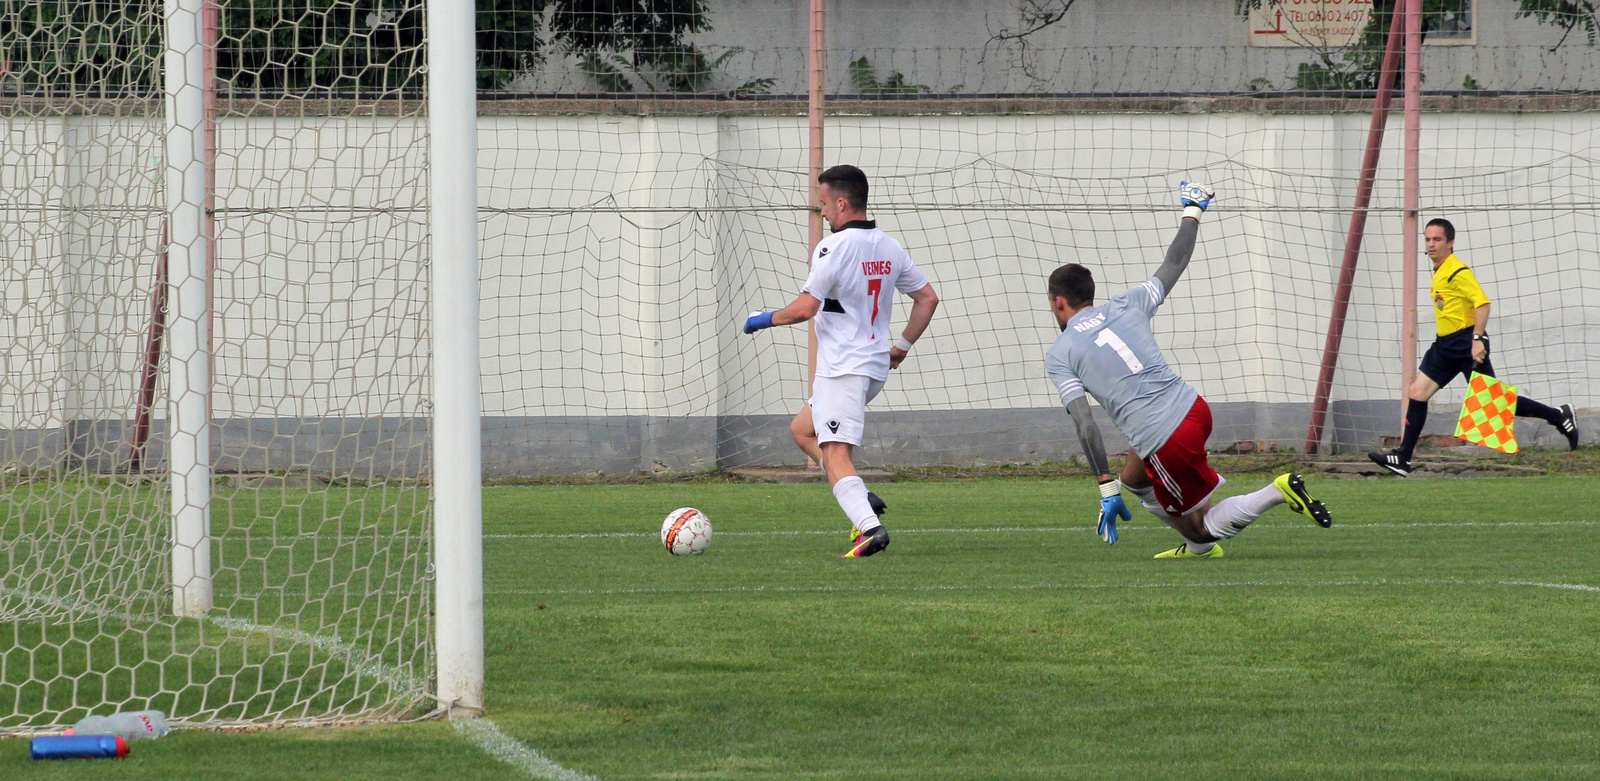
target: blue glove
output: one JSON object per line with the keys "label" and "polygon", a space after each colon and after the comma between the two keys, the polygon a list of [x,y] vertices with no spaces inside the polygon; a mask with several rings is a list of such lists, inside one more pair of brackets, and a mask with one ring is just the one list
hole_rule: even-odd
{"label": "blue glove", "polygon": [[1121,485],[1119,480],[1114,479],[1100,484],[1102,499],[1097,532],[1107,544],[1117,543],[1118,535],[1116,524],[1118,519],[1125,520],[1131,519],[1131,514],[1120,495]]}
{"label": "blue glove", "polygon": [[772,327],[773,312],[752,312],[743,327],[743,334],[751,334],[759,330]]}
{"label": "blue glove", "polygon": [[[1185,209],[1185,216],[1192,216],[1198,219],[1198,214],[1203,212],[1208,206],[1210,201],[1214,195],[1213,189],[1204,184],[1182,181],[1179,188],[1180,200]],[[1194,213],[1189,212],[1190,207],[1199,210]]]}

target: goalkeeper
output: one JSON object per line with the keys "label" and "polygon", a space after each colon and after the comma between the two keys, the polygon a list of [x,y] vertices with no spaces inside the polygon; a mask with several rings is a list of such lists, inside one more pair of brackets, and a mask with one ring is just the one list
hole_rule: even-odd
{"label": "goalkeeper", "polygon": [[[1049,303],[1062,333],[1046,354],[1045,365],[1076,427],[1083,450],[1100,485],[1101,504],[1098,531],[1107,544],[1118,541],[1117,520],[1131,518],[1120,494],[1125,485],[1145,508],[1180,533],[1185,544],[1156,555],[1155,559],[1222,558],[1220,540],[1233,537],[1275,505],[1284,503],[1324,527],[1331,526],[1331,515],[1324,505],[1310,496],[1300,475],[1286,473],[1259,490],[1211,504],[1212,494],[1226,481],[1208,465],[1205,443],[1213,426],[1208,404],[1165,363],[1148,323],[1188,265],[1195,246],[1199,221],[1213,194],[1205,185],[1183,182],[1179,189],[1184,218],[1162,264],[1150,279],[1096,307],[1095,286],[1090,270],[1073,262],[1060,267],[1049,277]],[[1087,401],[1092,394],[1132,445],[1117,479],[1111,473],[1103,440]]]}
{"label": "goalkeeper", "polygon": [[[1418,372],[1409,388],[1402,440],[1398,448],[1389,452],[1369,452],[1369,459],[1403,478],[1412,470],[1412,456],[1427,416],[1429,399],[1458,374],[1470,378],[1473,371],[1495,377],[1491,362],[1487,330],[1490,302],[1470,270],[1453,253],[1455,230],[1451,221],[1439,218],[1426,223],[1424,237],[1425,250],[1434,267],[1430,287],[1435,310],[1438,336],[1423,357]],[[1565,436],[1571,450],[1579,445],[1579,433],[1573,408],[1568,403],[1554,408],[1518,394],[1515,410],[1516,417],[1534,417],[1547,421]]]}

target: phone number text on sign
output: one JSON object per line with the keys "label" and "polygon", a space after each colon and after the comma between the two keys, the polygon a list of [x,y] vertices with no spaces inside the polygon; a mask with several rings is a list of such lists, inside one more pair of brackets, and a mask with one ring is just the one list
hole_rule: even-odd
{"label": "phone number text on sign", "polygon": [[1354,43],[1367,28],[1372,12],[1372,0],[1263,0],[1260,7],[1250,10],[1250,46],[1344,47]]}

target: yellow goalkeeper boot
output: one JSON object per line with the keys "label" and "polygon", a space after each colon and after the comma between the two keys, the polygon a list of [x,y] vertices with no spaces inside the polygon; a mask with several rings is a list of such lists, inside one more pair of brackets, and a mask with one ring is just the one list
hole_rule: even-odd
{"label": "yellow goalkeeper boot", "polygon": [[1180,545],[1174,549],[1156,554],[1153,558],[1158,559],[1212,558],[1220,558],[1224,556],[1222,546],[1218,543],[1204,553],[1196,554],[1189,551],[1186,545]]}

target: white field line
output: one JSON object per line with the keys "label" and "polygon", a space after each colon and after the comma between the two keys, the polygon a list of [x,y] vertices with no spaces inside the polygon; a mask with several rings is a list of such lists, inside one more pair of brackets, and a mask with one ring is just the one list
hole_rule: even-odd
{"label": "white field line", "polygon": [[457,732],[493,758],[524,772],[532,778],[550,781],[599,781],[596,777],[565,768],[547,758],[539,752],[502,733],[493,722],[485,718],[455,720],[452,723]]}
{"label": "white field line", "polygon": [[1573,590],[1587,592],[1600,592],[1600,587],[1580,584],[1568,584],[1521,581],[1501,581],[1497,585],[1533,587],[1556,589]]}
{"label": "white field line", "polygon": [[[1363,529],[1392,530],[1469,527],[1498,528],[1560,526],[1600,526],[1600,520],[1555,520],[1548,521],[1371,522],[1363,523],[1342,523],[1335,521],[1334,529]],[[212,540],[226,543],[323,541],[354,542],[424,537],[401,532],[378,535],[346,535],[310,533],[275,535],[213,535]],[[1093,523],[1087,521],[1083,526],[1005,527],[941,527],[921,528],[897,527],[892,530],[896,535],[913,534],[1094,533]],[[556,533],[511,533],[483,534],[484,540],[593,539],[615,538],[620,539],[658,538],[658,532],[638,532]],[[777,537],[785,536],[842,535],[847,532],[842,520],[839,527],[831,530],[813,529],[796,530],[718,531],[717,536]],[[1321,527],[1293,522],[1252,525],[1252,535],[1261,531],[1322,531]],[[1166,525],[1122,523],[1119,529],[1167,529]],[[107,535],[71,535],[76,538],[89,537],[90,541]],[[126,539],[145,539],[137,535],[120,535]],[[50,539],[62,539],[68,535],[50,535]],[[148,535],[152,541],[162,538]]]}
{"label": "white field line", "polygon": [[[1334,523],[1333,529],[1411,529],[1441,527],[1525,527],[1578,525],[1583,526],[1600,525],[1600,520],[1559,520],[1555,521],[1468,521],[1456,522]],[[1082,532],[1095,533],[1094,525],[1087,521],[1084,526],[1061,527],[978,527],[892,528],[894,535],[911,534],[1077,533]],[[528,533],[484,534],[483,539],[579,539],[602,538],[647,538],[660,536],[653,532],[611,532],[607,533]],[[831,530],[715,531],[716,536],[753,536],[843,535],[847,531],[841,523],[840,528]],[[1263,530],[1288,531],[1310,530],[1323,531],[1321,527],[1304,524],[1267,524],[1252,526],[1252,534]],[[1165,525],[1119,523],[1120,529],[1168,529]]]}
{"label": "white field line", "polygon": [[850,586],[817,585],[809,586],[744,586],[705,588],[669,588],[529,590],[515,589],[485,591],[487,595],[613,595],[761,593],[951,592],[998,592],[1132,589],[1259,588],[1331,588],[1428,585],[1452,585],[1538,587],[1600,592],[1600,587],[1576,584],[1454,579],[1376,579],[1372,580],[1333,580],[1311,581],[1273,580],[1246,581],[1105,583],[1100,582],[992,585],[970,584],[933,584],[913,585],[865,584]]}

